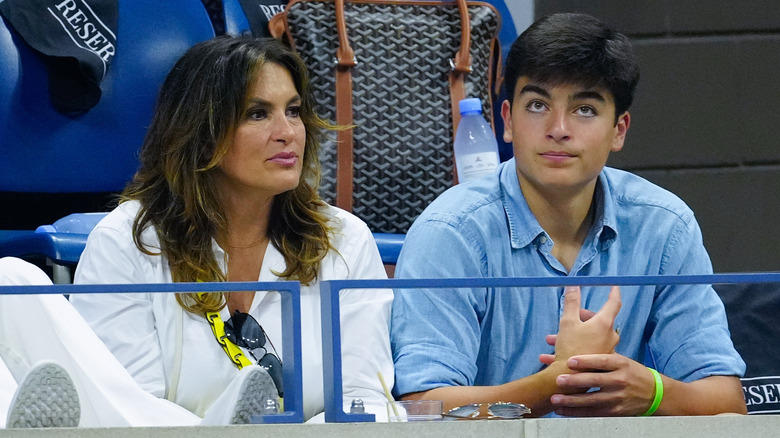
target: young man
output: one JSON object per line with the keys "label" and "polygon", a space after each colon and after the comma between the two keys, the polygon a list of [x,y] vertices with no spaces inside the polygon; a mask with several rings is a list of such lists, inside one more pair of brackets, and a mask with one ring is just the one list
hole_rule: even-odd
{"label": "young man", "polygon": [[[632,174],[605,167],[609,153],[622,149],[631,118],[628,112],[640,72],[629,40],[588,15],[556,14],[537,21],[514,42],[506,62],[505,79],[509,100],[502,103],[505,141],[513,143],[514,158],[502,164],[495,175],[452,188],[431,204],[410,229],[395,272],[398,278],[709,274],[713,270],[692,211],[676,196]],[[396,369],[396,397],[443,399],[447,408],[478,402],[519,402],[531,407],[533,415],[598,416],[659,414],[676,415],[746,412],[739,379],[746,367],[731,343],[723,306],[712,288],[703,284],[612,288],[553,288],[397,290],[393,310],[391,338]],[[557,332],[557,340],[545,336]]]}

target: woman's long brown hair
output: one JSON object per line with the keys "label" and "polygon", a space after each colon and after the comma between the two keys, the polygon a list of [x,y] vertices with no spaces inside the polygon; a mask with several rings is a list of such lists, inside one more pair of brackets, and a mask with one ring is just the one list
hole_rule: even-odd
{"label": "woman's long brown hair", "polygon": [[[162,254],[167,258],[174,282],[226,281],[226,276],[215,257],[213,242],[226,234],[226,219],[215,183],[217,168],[230,146],[227,140],[243,118],[251,86],[264,63],[276,63],[289,71],[301,99],[300,116],[306,129],[306,138],[301,179],[296,188],[276,196],[272,204],[268,233],[271,244],[281,252],[286,263],[286,270],[275,274],[283,278],[309,284],[316,279],[320,262],[331,248],[328,220],[321,210],[324,205],[317,192],[320,177],[319,138],[324,130],[334,128],[314,113],[306,68],[296,54],[276,40],[223,36],[197,44],[183,55],[167,76],[161,89],[152,123],[146,135],[140,155],[140,168],[122,194],[121,201],[138,200],[142,206],[134,222],[133,233],[135,244],[143,252],[151,255]],[[227,304],[223,293],[197,294],[177,294],[177,300],[186,310],[197,313],[219,310]],[[161,248],[151,248],[141,240],[142,231],[154,226]]]}

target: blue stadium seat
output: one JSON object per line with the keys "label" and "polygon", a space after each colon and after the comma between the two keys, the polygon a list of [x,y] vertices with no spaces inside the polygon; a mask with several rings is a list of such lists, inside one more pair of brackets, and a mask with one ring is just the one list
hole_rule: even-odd
{"label": "blue stadium seat", "polygon": [[373,235],[377,244],[383,263],[387,265],[394,265],[397,263],[398,257],[402,248],[405,237],[405,234],[373,233]]}
{"label": "blue stadium seat", "polygon": [[53,224],[40,226],[34,232],[20,231],[7,231],[0,234],[0,255],[5,256],[25,257],[38,256],[44,256],[52,267],[52,275],[54,283],[71,283],[71,267],[77,263],[84,249],[88,235],[94,227],[107,213],[75,213],[58,220]]}
{"label": "blue stadium seat", "polygon": [[[86,244],[87,237],[91,231],[107,213],[75,213],[64,217],[49,225],[39,226],[34,232],[26,231],[12,231],[0,232],[0,256],[13,256],[17,257],[38,256],[45,256],[53,267],[53,279],[56,284],[70,283],[71,267],[77,264]],[[397,261],[405,235],[395,234],[374,233],[374,237],[378,246],[383,263],[387,265],[394,265]]]}
{"label": "blue stadium seat", "polygon": [[0,121],[7,120],[11,111],[11,107],[10,103],[14,92],[18,87],[19,75],[19,63],[15,45],[11,36],[11,32],[6,27],[4,21],[0,20]]}
{"label": "blue stadium seat", "polygon": [[224,16],[225,14],[226,33],[230,35],[234,35],[251,34],[251,30],[249,22],[239,1],[240,0],[223,0]]}
{"label": "blue stadium seat", "polygon": [[[173,2],[160,2],[153,0],[119,0],[119,6],[116,53],[106,76],[101,83],[102,96],[98,104],[84,114],[66,115],[56,111],[49,100],[49,87],[46,66],[41,56],[26,44],[5,18],[0,18],[0,141],[0,191],[30,193],[119,192],[131,178],[138,165],[138,152],[151,119],[158,90],[165,76],[180,56],[191,46],[214,36],[212,25],[201,0],[185,0]],[[56,267],[76,263],[87,234],[67,232],[0,231],[0,255],[31,256],[45,257],[54,264],[56,280],[65,278]]]}
{"label": "blue stadium seat", "polygon": [[102,97],[97,105],[83,115],[69,116],[57,112],[50,104],[46,68],[40,56],[29,47],[4,19],[0,23],[0,130],[0,190],[18,192],[107,192],[121,190],[137,168],[137,152],[150,121],[158,89],[167,72],[182,53],[195,43],[213,37],[214,33],[203,5],[199,0],[160,2],[152,0],[120,0],[116,55],[101,85]]}

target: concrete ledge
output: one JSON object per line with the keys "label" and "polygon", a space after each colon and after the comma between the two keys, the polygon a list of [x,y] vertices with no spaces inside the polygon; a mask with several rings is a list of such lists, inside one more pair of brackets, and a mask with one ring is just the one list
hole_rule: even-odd
{"label": "concrete ledge", "polygon": [[640,438],[644,437],[727,438],[746,436],[753,438],[776,438],[780,429],[780,416],[760,416],[675,417],[639,418],[546,419],[488,421],[427,422],[396,424],[377,424],[373,423],[333,424],[265,425],[198,427],[126,428],[88,428],[16,429],[0,430],[0,438],[208,438],[216,436],[228,436],[232,438],[255,438],[259,436],[309,437],[324,438],[360,438],[368,436],[375,438],[412,436],[416,438],[439,437],[514,437],[527,438],[565,437]]}

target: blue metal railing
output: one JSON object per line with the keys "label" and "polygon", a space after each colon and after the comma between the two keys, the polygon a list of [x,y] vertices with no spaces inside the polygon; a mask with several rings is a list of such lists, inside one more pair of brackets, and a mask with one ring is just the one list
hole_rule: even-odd
{"label": "blue metal railing", "polygon": [[325,422],[359,422],[374,421],[374,414],[351,414],[343,411],[343,391],[339,297],[340,291],[344,289],[414,289],[527,287],[603,286],[637,286],[660,285],[703,284],[772,283],[780,282],[780,273],[733,273],[727,274],[662,276],[618,276],[483,278],[410,279],[368,280],[339,280],[323,281],[320,286],[321,296],[324,382],[332,382],[324,386],[325,402]]}
{"label": "blue metal railing", "polygon": [[[467,288],[598,286],[632,286],[700,284],[780,283],[780,273],[731,273],[725,274],[665,276],[615,276],[559,277],[484,278],[413,279],[363,280],[339,280],[323,281],[320,286],[321,304],[325,409],[325,421],[330,422],[361,422],[374,421],[374,414],[350,414],[343,411],[343,401],[339,291],[346,289],[364,289]],[[303,421],[300,301],[300,286],[298,282],[275,282],[174,283],[158,284],[12,286],[0,286],[0,294],[57,294],[90,293],[164,293],[187,292],[217,292],[251,290],[275,290],[281,293],[283,342],[282,348],[285,364],[283,368],[284,382],[292,382],[285,393],[285,413],[259,417],[259,421],[266,423],[295,423]]]}
{"label": "blue metal railing", "polygon": [[277,414],[269,414],[252,418],[259,423],[302,423],[304,419],[303,410],[301,339],[300,283],[292,281],[279,281],[277,282],[223,282],[136,284],[110,284],[88,285],[81,284],[29,286],[4,285],[0,287],[0,294],[62,294],[133,293],[165,293],[241,291],[252,290],[277,291],[281,294],[282,330],[283,378],[285,383],[284,412]]}

